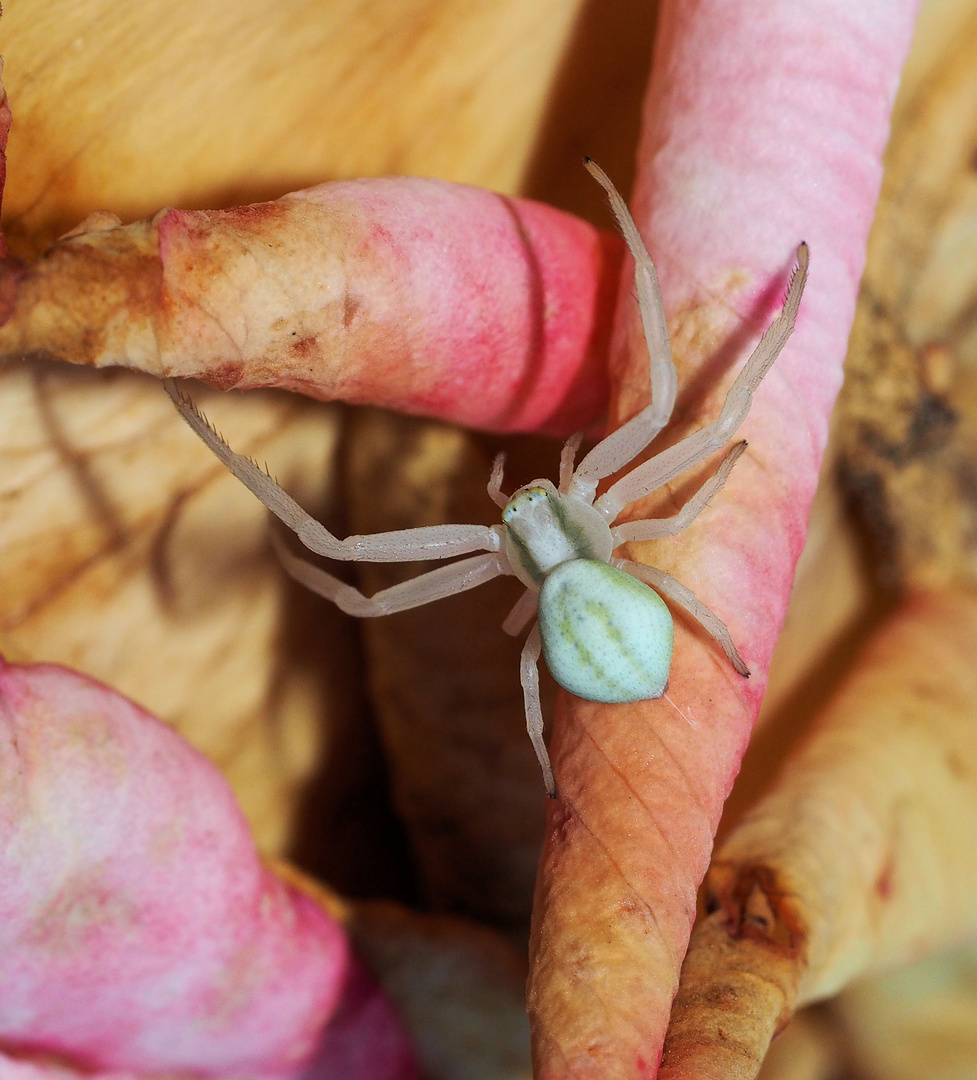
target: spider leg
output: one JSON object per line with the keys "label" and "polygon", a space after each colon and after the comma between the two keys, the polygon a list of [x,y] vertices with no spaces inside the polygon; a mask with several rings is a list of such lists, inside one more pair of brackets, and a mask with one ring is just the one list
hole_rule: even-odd
{"label": "spider leg", "polygon": [[370,561],[377,562],[434,560],[477,551],[497,551],[501,548],[498,528],[474,525],[439,525],[339,539],[302,509],[271,477],[248,458],[234,452],[190,399],[182,393],[173,380],[166,379],[163,385],[184,420],[219,459],[274,514],[295,533],[307,548],[317,554],[343,561]]}
{"label": "spider leg", "polygon": [[508,614],[502,625],[503,631],[511,636],[517,636],[535,615],[537,610],[539,593],[531,589],[527,588]]}
{"label": "spider leg", "polygon": [[673,363],[666,319],[656,269],[625,202],[603,170],[587,158],[584,165],[607,192],[612,210],[635,263],[635,288],[649,359],[651,401],[649,405],[597,445],[586,455],[573,476],[571,492],[591,502],[599,480],[619,470],[644,449],[666,425],[674,408],[677,390],[677,373]]}
{"label": "spider leg", "polygon": [[666,518],[629,521],[610,530],[615,546],[623,542],[650,540],[676,534],[684,530],[705,508],[723,487],[733,467],[746,448],[747,442],[741,441],[734,446],[724,459],[716,473],[703,483],[677,514]]}
{"label": "spider leg", "polygon": [[768,328],[728,391],[718,418],[637,467],[609,488],[594,504],[611,522],[627,504],[645,496],[686,471],[713,452],[723,447],[747,416],[755,390],[782,350],[794,327],[807,275],[809,252],[806,244],[801,244],[797,251],[797,265],[791,277],[782,312]]}
{"label": "spider leg", "polygon": [[714,613],[698,600],[693,592],[670,575],[654,567],[624,559],[612,559],[613,565],[650,585],[667,596],[683,608],[699,622],[707,632],[717,640],[736,671],[744,677],[749,677],[749,670],[736,649],[727,627]]}
{"label": "spider leg", "polygon": [[376,617],[410,609],[468,590],[505,573],[497,554],[482,554],[440,567],[380,591],[368,597],[352,586],[289,550],[279,535],[273,530],[272,539],[276,552],[289,575],[312,591],[335,603],[343,612],[358,617]]}
{"label": "spider leg", "polygon": [[545,787],[548,796],[553,799],[556,795],[556,787],[549,755],[543,737],[544,724],[540,699],[538,664],[541,651],[541,641],[538,623],[535,623],[523,647],[520,664],[520,678],[523,689],[528,733],[543,773]]}

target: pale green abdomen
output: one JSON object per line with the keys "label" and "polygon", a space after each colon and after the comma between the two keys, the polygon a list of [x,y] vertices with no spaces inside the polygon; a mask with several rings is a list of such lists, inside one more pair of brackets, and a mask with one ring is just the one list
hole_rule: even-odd
{"label": "pale green abdomen", "polygon": [[673,622],[666,604],[650,587],[609,564],[589,559],[574,559],[561,564],[548,574],[540,591],[538,611],[543,653],[549,670],[560,685],[583,699],[601,702],[630,702],[661,697],[666,688],[673,647]]}

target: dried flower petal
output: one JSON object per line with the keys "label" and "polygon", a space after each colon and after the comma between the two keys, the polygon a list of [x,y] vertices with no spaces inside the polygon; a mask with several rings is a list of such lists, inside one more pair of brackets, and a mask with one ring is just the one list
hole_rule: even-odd
{"label": "dried flower petal", "polygon": [[217,769],[163,725],[121,696],[75,673],[59,667],[3,665],[0,669],[0,949],[4,957],[4,990],[0,1004],[0,1043],[8,1052],[57,1054],[84,1067],[152,1072],[185,1070],[212,1077],[244,1072],[253,1077],[294,1077],[314,1058],[317,1077],[414,1077],[410,1053],[390,1007],[350,951],[341,927],[320,907],[262,867],[246,825]]}

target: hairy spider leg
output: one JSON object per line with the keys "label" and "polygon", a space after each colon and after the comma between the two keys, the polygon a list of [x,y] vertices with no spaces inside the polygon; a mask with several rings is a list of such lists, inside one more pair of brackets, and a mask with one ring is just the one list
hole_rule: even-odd
{"label": "hairy spider leg", "polygon": [[527,588],[513,606],[502,625],[503,631],[511,636],[518,636],[535,616],[537,610],[539,594],[536,590]]}
{"label": "hairy spider leg", "polygon": [[585,166],[606,192],[613,213],[635,263],[635,288],[649,359],[651,397],[650,404],[599,443],[585,456],[574,473],[569,490],[592,503],[599,480],[616,472],[627,464],[648,445],[667,424],[674,407],[677,391],[677,374],[673,361],[664,307],[655,267],[626,203],[602,169],[589,159],[585,159]]}
{"label": "hairy spider leg", "polygon": [[612,559],[611,564],[651,586],[685,609],[709,634],[717,640],[736,671],[745,678],[751,673],[735,647],[727,627],[711,610],[701,603],[692,591],[669,574],[657,568],[625,559]]}
{"label": "hairy spider leg", "polygon": [[411,609],[474,588],[507,572],[499,554],[481,554],[441,567],[382,590],[368,597],[352,586],[290,551],[279,536],[273,532],[273,545],[286,571],[297,581],[319,595],[333,602],[345,613],[358,617],[377,617]]}
{"label": "hairy spider leg", "polygon": [[478,551],[498,551],[501,545],[500,528],[474,525],[447,525],[431,526],[339,539],[306,512],[265,472],[248,458],[233,451],[189,398],[182,393],[173,380],[166,379],[163,385],[177,409],[192,429],[228,469],[274,514],[296,534],[305,547],[317,554],[342,561],[390,562],[435,560]]}
{"label": "hairy spider leg", "polygon": [[540,698],[538,664],[541,651],[541,641],[539,625],[535,622],[522,649],[520,661],[520,679],[523,690],[528,733],[542,771],[547,795],[551,798],[556,798],[556,787],[551,762],[543,737],[544,722]]}
{"label": "hairy spider leg", "polygon": [[726,444],[747,416],[752,402],[752,395],[784,347],[794,327],[807,275],[809,257],[808,246],[802,243],[797,250],[797,264],[792,274],[782,311],[766,331],[728,391],[718,418],[637,467],[614,484],[593,504],[603,512],[608,521],[613,521],[625,506],[649,494],[683,473]]}
{"label": "hairy spider leg", "polygon": [[640,519],[623,523],[610,529],[615,546],[626,542],[650,540],[674,535],[685,530],[705,508],[724,486],[733,467],[747,447],[747,442],[741,441],[734,446],[724,459],[716,473],[704,482],[675,515],[666,518]]}

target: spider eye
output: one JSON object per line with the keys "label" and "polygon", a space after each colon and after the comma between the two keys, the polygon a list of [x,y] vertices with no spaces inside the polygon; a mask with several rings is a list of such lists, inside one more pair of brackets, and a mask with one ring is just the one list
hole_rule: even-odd
{"label": "spider eye", "polygon": [[516,517],[527,510],[549,499],[549,494],[543,487],[528,487],[522,489],[515,494],[503,510],[502,517],[503,522],[508,524]]}

